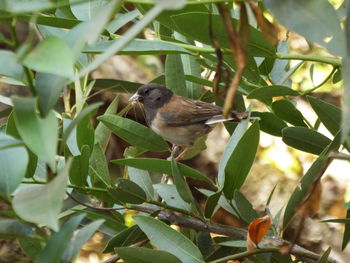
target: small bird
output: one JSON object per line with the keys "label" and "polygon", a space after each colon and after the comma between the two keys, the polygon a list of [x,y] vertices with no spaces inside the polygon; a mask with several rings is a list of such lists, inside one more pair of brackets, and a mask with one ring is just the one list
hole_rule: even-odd
{"label": "small bird", "polygon": [[230,118],[224,118],[222,108],[216,105],[198,100],[191,99],[176,95],[170,90],[163,86],[158,84],[150,83],[139,87],[136,93],[131,97],[129,101],[134,102],[140,102],[143,106],[147,123],[151,129],[166,140],[174,145],[184,147],[188,147],[175,158],[178,160],[186,153],[198,138],[209,133],[213,128],[213,124],[226,121],[233,121],[238,122],[244,119],[248,118],[248,112],[237,113],[232,111]]}

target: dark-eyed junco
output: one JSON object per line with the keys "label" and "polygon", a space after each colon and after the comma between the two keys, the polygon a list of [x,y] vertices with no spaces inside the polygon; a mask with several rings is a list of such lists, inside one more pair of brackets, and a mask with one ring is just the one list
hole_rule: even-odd
{"label": "dark-eyed junco", "polygon": [[198,100],[194,100],[176,95],[172,91],[161,85],[152,83],[140,86],[136,93],[130,99],[130,101],[137,101],[143,104],[147,122],[150,128],[166,140],[175,145],[186,146],[193,145],[196,139],[210,132],[213,128],[213,124],[229,120],[238,122],[248,117],[248,112],[239,113],[233,111],[229,119],[225,119],[222,114],[222,108],[216,105]]}

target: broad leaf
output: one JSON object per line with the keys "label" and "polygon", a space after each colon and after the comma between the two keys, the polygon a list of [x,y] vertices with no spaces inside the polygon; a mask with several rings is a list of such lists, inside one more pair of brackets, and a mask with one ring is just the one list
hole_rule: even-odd
{"label": "broad leaf", "polygon": [[184,263],[190,263],[203,262],[204,260],[198,248],[186,237],[180,233],[164,223],[158,220],[148,216],[135,216],[134,218],[135,222],[147,236],[150,240],[153,243],[160,249],[168,252],[174,255],[180,259]]}
{"label": "broad leaf", "polygon": [[12,99],[14,106],[14,116],[17,129],[27,147],[40,158],[47,162],[54,172],[56,169],[56,160],[55,162],[58,134],[58,123],[54,112],[52,111],[44,118],[40,118],[36,112],[36,98],[25,98],[13,97]]}
{"label": "broad leaf", "polygon": [[61,76],[68,77],[73,77],[73,65],[74,61],[72,52],[67,45],[60,37],[50,36],[39,43],[37,47],[26,56],[23,61],[23,64],[30,68],[40,72],[56,74]]}
{"label": "broad leaf", "polygon": [[0,133],[0,168],[1,172],[0,181],[0,195],[10,195],[20,184],[26,173],[27,166],[29,161],[29,157],[25,147],[21,142],[6,134]]}
{"label": "broad leaf", "polygon": [[36,74],[35,89],[39,98],[39,108],[42,114],[46,116],[49,112],[55,105],[60,96],[65,84],[67,80],[66,78],[55,74],[47,73],[40,73],[40,72]]}
{"label": "broad leaf", "polygon": [[47,225],[55,231],[58,231],[58,215],[61,210],[65,194],[68,174],[70,163],[68,162],[63,170],[53,179],[49,183],[42,185],[30,185],[17,191],[12,202],[14,211],[23,219],[29,222]]}
{"label": "broad leaf", "polygon": [[17,60],[16,54],[10,51],[4,50],[0,50],[0,75],[5,76],[11,77],[16,79],[21,80],[23,79],[24,75],[23,67],[21,65]]}
{"label": "broad leaf", "polygon": [[108,127],[112,132],[126,141],[135,146],[147,149],[151,151],[160,152],[168,150],[168,146],[166,142],[158,135],[150,129],[134,121],[119,116],[113,115],[105,115],[98,117],[98,120]]}

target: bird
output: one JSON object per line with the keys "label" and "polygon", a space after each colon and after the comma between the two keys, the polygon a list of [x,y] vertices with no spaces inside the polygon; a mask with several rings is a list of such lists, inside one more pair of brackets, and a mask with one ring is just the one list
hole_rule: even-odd
{"label": "bird", "polygon": [[193,145],[198,138],[207,134],[212,130],[216,123],[227,121],[239,122],[249,117],[248,112],[239,112],[232,111],[228,118],[224,118],[223,114],[223,110],[220,106],[198,100],[195,100],[174,94],[171,90],[162,85],[153,83],[149,83],[139,87],[135,94],[130,97],[129,101],[133,103],[138,102],[142,104],[145,114],[147,124],[153,131],[169,142],[173,144],[173,150],[176,145],[185,149],[176,156],[176,160],[181,159],[184,155]]}

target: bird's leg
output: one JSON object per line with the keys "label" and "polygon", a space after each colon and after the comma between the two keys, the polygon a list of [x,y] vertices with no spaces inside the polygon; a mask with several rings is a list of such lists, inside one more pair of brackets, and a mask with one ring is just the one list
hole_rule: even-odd
{"label": "bird's leg", "polygon": [[183,157],[184,157],[184,155],[192,148],[192,144],[191,146],[188,146],[183,149],[183,151],[176,156],[175,160],[178,161]]}
{"label": "bird's leg", "polygon": [[166,159],[169,160],[170,160],[170,161],[175,159],[176,161],[177,159],[177,158],[179,155],[181,150],[181,146],[177,145],[174,144],[172,147],[172,151],[170,156]]}

